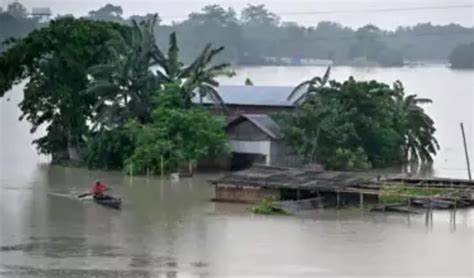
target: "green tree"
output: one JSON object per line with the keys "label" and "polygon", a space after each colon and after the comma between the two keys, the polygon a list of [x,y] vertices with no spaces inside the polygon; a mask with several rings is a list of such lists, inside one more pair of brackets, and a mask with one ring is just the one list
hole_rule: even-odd
{"label": "green tree", "polygon": [[329,79],[331,67],[329,66],[326,71],[323,77],[317,76],[309,80],[303,82],[296,86],[292,91],[288,97],[288,100],[292,100],[296,97],[295,103],[300,103],[307,99],[312,97],[316,95],[327,83]]}
{"label": "green tree", "polygon": [[426,114],[421,105],[433,102],[429,99],[419,98],[415,95],[411,95],[405,96],[403,85],[398,81],[394,83],[395,97],[395,126],[403,138],[402,151],[404,159],[409,162],[416,162],[420,161],[424,163],[432,162],[432,154],[435,154],[439,147],[437,140],[433,136],[436,130],[434,126],[434,121]]}
{"label": "green tree", "polygon": [[22,81],[27,80],[24,91],[24,99],[20,104],[23,118],[27,119],[32,125],[32,132],[42,125],[46,125],[46,135],[34,141],[40,152],[52,155],[53,161],[59,161],[79,158],[80,150],[84,145],[84,137],[88,132],[87,120],[91,117],[96,98],[85,90],[88,84],[87,69],[94,65],[107,61],[110,54],[105,46],[112,36],[112,31],[127,32],[128,27],[102,22],[95,22],[81,19],[64,18],[50,22],[47,27],[34,31],[24,38],[16,41],[0,57],[0,97],[13,86]]}
{"label": "green tree", "polygon": [[452,51],[449,56],[449,61],[451,65],[452,68],[466,69],[470,68],[474,68],[474,42],[463,44],[458,44]]}
{"label": "green tree", "polygon": [[224,50],[224,47],[212,48],[212,44],[207,44],[198,57],[189,65],[184,65],[179,58],[179,51],[176,33],[171,33],[169,40],[168,52],[166,56],[161,50],[157,49],[154,57],[157,64],[161,69],[156,72],[159,78],[162,83],[168,83],[179,84],[180,89],[179,94],[181,100],[181,104],[185,107],[191,107],[193,98],[197,95],[202,99],[207,98],[223,107],[224,103],[216,88],[220,84],[215,78],[225,76],[232,77],[235,73],[230,69],[230,64],[227,63],[213,64],[213,59]]}
{"label": "green tree", "polygon": [[15,1],[11,3],[10,3],[7,8],[7,13],[14,17],[19,18],[26,18],[27,16],[27,11],[23,4],[20,3],[16,1]]}
{"label": "green tree", "polygon": [[150,106],[152,94],[159,89],[161,82],[156,74],[150,68],[156,65],[156,58],[159,53],[153,33],[153,29],[156,23],[157,17],[139,23],[132,22],[131,32],[127,33],[116,32],[115,35],[107,44],[108,49],[112,57],[105,64],[95,65],[89,69],[92,78],[87,92],[95,96],[98,101],[95,106],[96,117],[95,124],[105,127],[112,127],[122,124],[132,118],[137,120],[142,123],[150,121],[152,107]]}
{"label": "green tree", "polygon": [[117,6],[110,4],[106,4],[106,5],[102,7],[95,11],[90,11],[88,15],[89,15],[88,18],[92,20],[96,20],[113,22],[122,23],[125,21],[122,17],[123,11],[121,6]]}
{"label": "green tree", "polygon": [[385,167],[407,162],[431,162],[439,147],[434,135],[435,131],[434,124],[430,117],[426,115],[421,105],[430,101],[417,98],[413,95],[406,95],[400,82],[396,82],[393,87],[375,81],[363,82],[355,81],[352,77],[342,83],[331,81],[328,86],[312,89],[308,86],[308,91],[295,112],[278,115],[276,120],[280,122],[287,142],[308,162],[321,161],[329,168],[346,170],[363,169],[370,167]]}
{"label": "green tree", "polygon": [[267,9],[264,5],[255,5],[249,4],[241,11],[241,20],[244,24],[255,25],[278,25],[280,22],[280,17]]}
{"label": "green tree", "polygon": [[176,171],[179,167],[188,162],[195,163],[200,159],[206,157],[214,157],[228,153],[227,139],[224,130],[225,123],[223,119],[215,117],[199,107],[184,108],[179,106],[180,100],[179,94],[182,88],[177,84],[168,84],[162,91],[157,94],[155,101],[157,107],[153,110],[151,123],[144,125],[134,121],[129,122],[126,126],[136,147],[133,153],[126,161],[127,172],[144,173],[149,171],[153,173],[160,173],[161,167],[161,159],[163,159],[165,171]]}
{"label": "green tree", "polygon": [[369,61],[373,61],[376,62],[382,66],[403,66],[403,57],[400,51],[394,50],[387,46],[387,44],[383,41],[384,33],[377,27],[373,25],[366,25],[366,26],[359,28],[355,33],[356,40],[349,51],[349,56],[352,58],[358,58],[362,57]]}

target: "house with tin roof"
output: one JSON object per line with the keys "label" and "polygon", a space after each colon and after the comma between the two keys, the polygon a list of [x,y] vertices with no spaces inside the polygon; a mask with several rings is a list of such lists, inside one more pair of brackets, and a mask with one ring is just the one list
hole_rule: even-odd
{"label": "house with tin roof", "polygon": [[[294,88],[290,87],[266,86],[219,86],[218,91],[226,106],[226,114],[220,107],[212,106],[208,107],[213,113],[225,115],[227,120],[226,132],[229,138],[229,142],[231,149],[231,156],[225,164],[227,168],[235,170],[244,169],[249,167],[256,163],[266,165],[291,166],[300,165],[299,160],[292,150],[285,144],[280,126],[274,121],[271,115],[275,113],[293,110],[294,104],[286,99]],[[209,100],[204,99],[203,103],[211,105]]]}
{"label": "house with tin roof", "polygon": [[[234,85],[230,86],[224,85],[217,88],[218,91],[225,104],[227,109],[226,114],[221,108],[211,106],[209,107],[212,112],[218,114],[225,115],[228,122],[229,122],[244,114],[266,114],[270,115],[279,112],[292,110],[295,104],[291,101],[288,101],[287,99],[294,87],[286,86],[242,86]],[[212,105],[211,101],[207,99],[202,99],[203,104]],[[198,102],[200,101],[197,96],[194,101]]]}

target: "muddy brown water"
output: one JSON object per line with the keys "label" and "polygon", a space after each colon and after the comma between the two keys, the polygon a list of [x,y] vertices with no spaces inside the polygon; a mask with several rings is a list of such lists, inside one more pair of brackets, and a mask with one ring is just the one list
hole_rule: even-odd
{"label": "muddy brown water", "polygon": [[[427,223],[424,215],[405,215],[374,213],[357,210],[320,210],[289,217],[252,215],[246,206],[211,202],[213,190],[206,181],[220,174],[202,174],[175,183],[157,178],[127,177],[118,172],[89,171],[85,169],[50,166],[47,158],[37,155],[32,146],[27,124],[17,122],[19,94],[10,94],[11,101],[0,99],[0,277],[258,277],[472,277],[474,272],[474,210],[457,210],[455,217],[448,211],[435,212],[432,223]],[[454,177],[464,178],[465,172],[455,170],[463,167],[454,123],[451,140],[449,120],[443,106],[439,105],[429,111],[442,119],[439,124],[442,146],[452,146],[440,154],[435,171]],[[450,72],[443,69],[435,69],[418,75],[422,83],[435,71],[449,76],[437,76],[439,81],[450,79],[452,89],[457,96],[466,96],[457,100],[460,107],[471,108],[470,112],[453,110],[450,117],[454,121],[472,114],[472,81],[468,80],[465,73]],[[89,200],[79,201],[74,196],[84,191],[98,177],[113,188],[112,193],[124,199],[123,210],[115,211],[98,205]],[[263,74],[258,75],[259,68],[240,69],[236,82],[251,73],[260,77],[251,79],[255,82],[266,83],[269,77]],[[286,69],[286,74],[302,78],[305,71],[316,73],[317,69]],[[378,76],[394,76],[393,69],[374,73]],[[344,75],[346,68],[336,69],[335,76]],[[411,69],[399,69],[401,75],[409,76]],[[426,89],[432,89],[449,85],[440,82],[438,86],[431,85]],[[441,100],[447,98],[438,91],[433,94]],[[282,69],[278,69],[275,76],[283,76]],[[472,127],[472,119],[467,126]]]}

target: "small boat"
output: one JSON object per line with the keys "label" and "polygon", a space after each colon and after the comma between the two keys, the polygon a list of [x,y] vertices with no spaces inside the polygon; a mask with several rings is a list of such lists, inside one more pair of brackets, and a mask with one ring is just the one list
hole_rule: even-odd
{"label": "small boat", "polygon": [[93,198],[94,202],[107,207],[115,209],[121,209],[121,205],[122,201],[120,198],[117,198],[109,196],[106,195],[106,196],[99,198],[95,197]]}

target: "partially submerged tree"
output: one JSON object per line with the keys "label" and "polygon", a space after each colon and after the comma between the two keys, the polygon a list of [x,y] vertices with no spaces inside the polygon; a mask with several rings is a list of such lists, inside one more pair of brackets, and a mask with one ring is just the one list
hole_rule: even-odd
{"label": "partially submerged tree", "polygon": [[276,118],[282,126],[287,142],[308,162],[320,161],[331,169],[349,170],[390,166],[407,162],[429,163],[439,148],[438,144],[434,136],[435,130],[433,121],[420,106],[430,100],[416,98],[414,95],[406,95],[400,82],[396,82],[393,87],[374,81],[356,81],[351,77],[347,81],[340,83],[333,81],[329,82],[329,86],[309,88],[294,112],[281,114]]}
{"label": "partially submerged tree", "polygon": [[432,156],[439,148],[439,144],[433,135],[436,130],[434,126],[434,121],[426,114],[421,105],[432,103],[432,100],[424,98],[419,98],[415,95],[405,95],[404,88],[401,82],[398,81],[394,83],[395,99],[395,118],[394,116],[395,125],[401,134],[403,139],[402,150],[403,156],[406,161],[415,163],[419,161],[424,162],[432,162]]}
{"label": "partially submerged tree", "polygon": [[[194,163],[204,155],[211,155],[214,149],[222,148],[223,126],[214,119],[206,112],[196,108],[196,96],[206,97],[220,104],[224,104],[215,87],[219,85],[216,78],[222,75],[229,76],[234,74],[229,69],[229,64],[225,63],[214,65],[213,60],[224,48],[213,48],[209,43],[191,65],[184,65],[179,59],[178,45],[175,32],[170,35],[168,53],[164,53],[157,46],[154,35],[155,18],[139,23],[134,22],[130,34],[120,35],[110,41],[107,48],[114,55],[110,62],[90,68],[91,80],[88,92],[97,99],[93,121],[99,128],[93,130],[89,146],[88,164],[93,167],[122,167],[128,165],[132,173],[142,173],[146,170],[157,171],[157,160],[163,157],[168,169],[175,169],[181,162]],[[169,122],[167,117],[174,118],[175,122]],[[166,123],[174,124],[170,126],[162,126]],[[214,133],[217,137],[207,138]],[[217,135],[217,127],[222,130]],[[111,163],[108,158],[116,160]],[[196,130],[187,124],[195,126]],[[184,130],[190,131],[184,135]],[[178,128],[178,124],[185,129]],[[103,161],[96,158],[104,158]]]}
{"label": "partially submerged tree", "polygon": [[156,97],[155,101],[157,105],[152,114],[152,123],[144,125],[132,120],[126,126],[136,147],[132,155],[125,161],[128,173],[132,172],[137,174],[149,172],[156,174],[160,173],[162,167],[167,171],[176,171],[179,167],[188,163],[195,164],[200,159],[206,157],[215,157],[228,153],[227,138],[224,131],[225,123],[223,119],[215,117],[200,107],[181,107],[179,93],[181,89],[177,84],[168,84]]}
{"label": "partially submerged tree", "polygon": [[24,38],[16,41],[0,57],[0,97],[13,86],[27,79],[24,91],[24,100],[19,104],[23,114],[20,118],[26,118],[32,125],[31,132],[35,132],[38,127],[46,125],[46,135],[34,141],[39,151],[46,154],[51,154],[54,161],[78,159],[79,150],[84,143],[83,137],[88,133],[87,121],[92,114],[93,108],[96,102],[96,98],[85,90],[88,84],[87,69],[94,65],[106,62],[110,58],[110,53],[105,46],[112,36],[113,32],[127,33],[128,27],[106,22],[97,22],[80,19],[64,18],[50,22],[47,27],[34,31]]}

